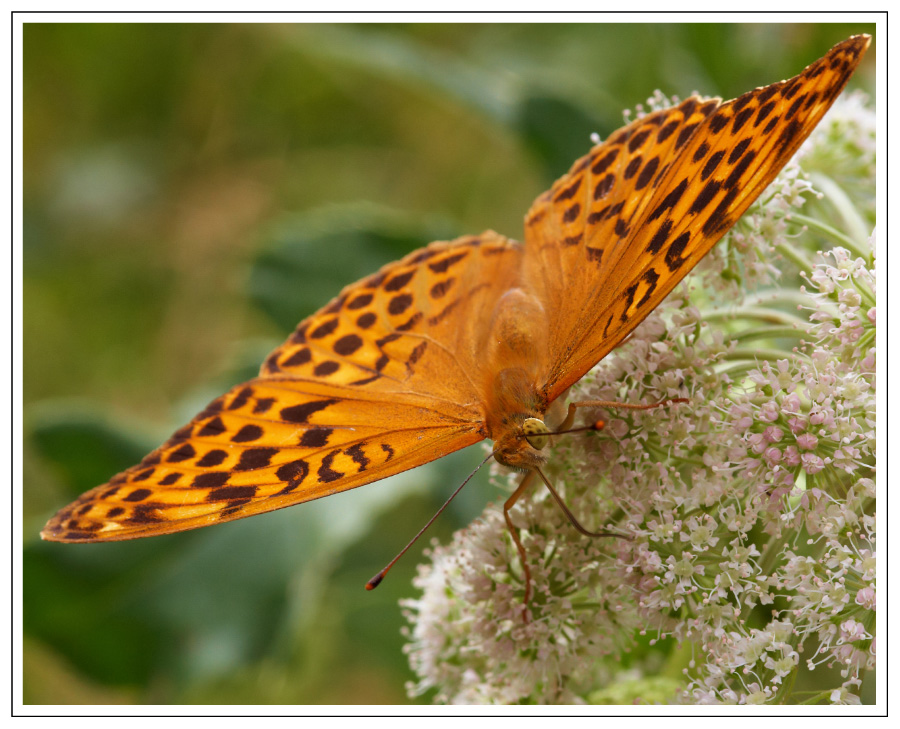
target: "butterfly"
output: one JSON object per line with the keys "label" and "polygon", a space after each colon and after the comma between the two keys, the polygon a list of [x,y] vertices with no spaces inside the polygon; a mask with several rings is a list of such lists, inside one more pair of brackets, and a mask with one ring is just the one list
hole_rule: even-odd
{"label": "butterfly", "polygon": [[[141,462],[81,496],[50,519],[40,536],[62,542],[104,542],[167,534],[247,517],[338,493],[411,469],[490,437],[496,462],[526,472],[522,482],[503,509],[528,577],[526,557],[509,511],[545,462],[546,413],[551,404],[625,338],[722,237],[781,170],[841,92],[871,41],[863,34],[840,43],[796,77],[748,92],[730,102],[692,97],[671,108],[647,113],[595,146],[533,204],[526,217],[524,245],[492,231],[431,244],[349,286],[321,310],[301,322],[287,340],[267,357],[258,376],[216,399]],[[577,408],[597,403],[570,403],[568,427]]]}

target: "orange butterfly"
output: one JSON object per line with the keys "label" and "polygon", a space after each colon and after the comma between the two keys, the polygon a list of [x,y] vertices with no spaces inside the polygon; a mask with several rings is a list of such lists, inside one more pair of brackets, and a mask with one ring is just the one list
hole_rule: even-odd
{"label": "orange butterfly", "polygon": [[[544,416],[549,406],[621,341],[647,316],[727,231],[784,166],[842,90],[871,41],[862,34],[842,42],[795,78],[754,90],[726,103],[692,97],[672,108],[650,113],[609,136],[536,200],[526,217],[524,245],[493,232],[432,244],[350,286],[323,309],[302,322],[286,342],[267,357],[259,376],[218,398],[149,456],[59,511],[41,532],[44,539],[66,542],[114,541],[171,533],[263,513],[357,487],[428,462],[489,437],[494,441],[493,457],[502,464],[528,472],[503,509],[526,571],[526,603],[529,591],[528,564],[508,511],[546,461]],[[567,426],[578,408],[598,403],[571,403]]]}

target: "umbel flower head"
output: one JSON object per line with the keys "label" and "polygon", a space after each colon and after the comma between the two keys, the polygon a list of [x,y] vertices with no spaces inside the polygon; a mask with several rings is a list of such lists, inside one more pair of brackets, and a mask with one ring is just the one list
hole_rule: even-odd
{"label": "umbel flower head", "polygon": [[[607,420],[601,432],[558,437],[545,472],[587,528],[612,527],[634,539],[588,539],[576,533],[546,490],[536,488],[511,512],[527,550],[534,590],[527,623],[522,619],[523,573],[499,508],[493,507],[445,546],[434,546],[416,581],[422,597],[406,602],[409,661],[418,678],[408,692],[448,703],[859,703],[864,680],[875,668],[875,393],[874,114],[860,93],[839,100],[795,158],[696,271],[619,347],[570,390],[568,399],[649,403],[686,395],[690,402],[646,411],[612,410],[581,415]],[[520,477],[495,471],[500,487],[512,489]]]}

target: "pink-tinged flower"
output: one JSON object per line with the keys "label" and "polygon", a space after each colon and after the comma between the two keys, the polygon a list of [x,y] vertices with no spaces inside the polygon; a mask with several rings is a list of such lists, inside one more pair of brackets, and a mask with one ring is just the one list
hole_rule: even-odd
{"label": "pink-tinged flower", "polygon": [[811,434],[805,433],[796,437],[796,440],[798,447],[804,450],[814,450],[818,444],[818,438]]}
{"label": "pink-tinged flower", "polygon": [[820,472],[825,468],[826,460],[814,453],[805,453],[800,456],[801,463],[804,470],[809,474],[814,474]]}
{"label": "pink-tinged flower", "polygon": [[754,453],[758,454],[763,453],[767,445],[763,435],[764,434],[754,433],[747,437],[747,439],[751,449]]}
{"label": "pink-tinged flower", "polygon": [[800,465],[801,461],[799,452],[795,446],[788,446],[784,452],[784,463],[790,467],[795,467]]}
{"label": "pink-tinged flower", "polygon": [[768,687],[762,687],[757,683],[753,683],[748,686],[748,693],[742,695],[738,703],[749,705],[759,705],[767,703],[773,691]]}
{"label": "pink-tinged flower", "polygon": [[863,333],[863,326],[861,322],[857,320],[858,321],[847,321],[839,331],[839,341],[845,345],[851,345],[860,339]]}
{"label": "pink-tinged flower", "polygon": [[835,289],[835,277],[833,273],[834,269],[828,268],[817,268],[810,276],[811,281],[814,283],[820,292],[828,294],[832,293]]}
{"label": "pink-tinged flower", "polygon": [[842,622],[840,626],[841,634],[841,640],[848,642],[864,640],[870,637],[861,623],[853,619]]}
{"label": "pink-tinged flower", "polygon": [[860,696],[852,692],[847,688],[842,686],[842,687],[832,691],[829,698],[832,704],[842,704],[857,705],[861,704]]}
{"label": "pink-tinged flower", "polygon": [[685,530],[689,533],[686,535],[682,531],[682,541],[689,541],[696,549],[703,549],[715,547],[719,540],[715,533],[718,525],[714,518],[709,514],[705,514],[700,518],[693,516],[689,518],[685,524]]}
{"label": "pink-tinged flower", "polygon": [[810,407],[809,418],[810,425],[822,425],[832,430],[835,426],[834,410],[826,403],[815,403]]}
{"label": "pink-tinged flower", "polygon": [[760,408],[758,414],[759,419],[768,422],[773,422],[777,420],[780,414],[780,409],[777,402],[771,400],[764,403]]}
{"label": "pink-tinged flower", "polygon": [[861,302],[861,297],[858,291],[851,289],[843,289],[838,296],[838,301],[845,306],[852,309],[858,308]]}
{"label": "pink-tinged flower", "polygon": [[799,656],[797,652],[790,649],[790,645],[784,645],[780,651],[766,656],[764,663],[765,667],[775,673],[772,682],[777,685],[781,683],[783,679],[791,674],[799,662]]}
{"label": "pink-tinged flower", "polygon": [[754,421],[752,417],[748,415],[740,418],[734,421],[733,426],[737,431],[743,431],[748,429],[752,426]]}
{"label": "pink-tinged flower", "polygon": [[868,580],[875,580],[876,561],[874,552],[868,549],[859,549],[859,560],[856,565],[863,579]]}
{"label": "pink-tinged flower", "polygon": [[672,542],[675,536],[681,529],[682,521],[673,519],[672,514],[666,514],[661,522],[656,520],[652,520],[647,523],[647,527],[651,530],[651,538],[655,541],[666,543]]}
{"label": "pink-tinged flower", "polygon": [[792,414],[797,414],[801,412],[802,407],[802,403],[799,396],[795,393],[791,393],[784,398],[782,407],[785,413]]}
{"label": "pink-tinged flower", "polygon": [[870,587],[864,587],[857,592],[855,600],[856,604],[870,610],[876,610],[876,594],[874,588]]}

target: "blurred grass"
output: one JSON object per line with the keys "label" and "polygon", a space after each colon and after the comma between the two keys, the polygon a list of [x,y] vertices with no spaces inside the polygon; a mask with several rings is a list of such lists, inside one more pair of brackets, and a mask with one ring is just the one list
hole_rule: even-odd
{"label": "blurred grass", "polygon": [[[479,456],[465,452],[392,480],[311,504],[198,532],[129,543],[72,547],[39,542],[37,534],[45,519],[76,495],[132,463],[226,387],[254,374],[262,358],[300,320],[358,277],[433,239],[491,228],[518,239],[527,205],[589,147],[591,131],[606,136],[621,124],[621,111],[645,100],[655,88],[684,97],[693,91],[726,97],[795,74],[840,39],[875,27],[837,24],[777,25],[148,25],[47,23],[24,26],[24,398],[25,402],[24,701],[28,703],[404,703],[400,597],[411,595],[417,555],[409,555],[375,593],[361,587],[426,520]],[[482,482],[470,486],[434,532],[444,539],[499,496]],[[874,87],[874,46],[852,86]]]}

